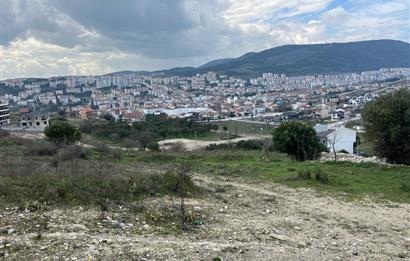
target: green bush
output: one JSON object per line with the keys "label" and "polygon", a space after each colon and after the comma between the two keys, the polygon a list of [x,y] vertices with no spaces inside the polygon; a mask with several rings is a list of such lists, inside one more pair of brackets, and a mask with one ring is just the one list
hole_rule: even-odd
{"label": "green bush", "polygon": [[80,140],[81,138],[81,132],[76,128],[70,125],[69,123],[60,121],[55,121],[57,122],[54,122],[49,126],[45,128],[44,132],[46,136],[50,141],[61,144],[62,143],[73,143]]}
{"label": "green bush", "polygon": [[302,170],[298,172],[298,177],[299,179],[308,180],[312,179],[312,176],[310,170],[304,169],[306,170]]}
{"label": "green bush", "polygon": [[207,123],[200,123],[187,119],[164,119],[150,115],[148,115],[145,121],[140,122],[136,122],[131,125],[127,122],[107,120],[108,121],[90,121],[79,126],[81,130],[84,133],[90,134],[101,139],[108,139],[113,142],[118,143],[127,140],[131,140],[138,141],[142,148],[147,148],[148,144],[159,141],[160,140],[172,138],[184,138],[205,137],[218,126]]}
{"label": "green bush", "polygon": [[159,151],[159,144],[156,142],[152,141],[150,142],[146,145],[146,149],[147,148],[152,151]]}
{"label": "green bush", "polygon": [[211,144],[206,147],[206,150],[212,151],[215,150],[230,150],[235,148],[234,144],[232,143],[224,143],[220,144]]}
{"label": "green bush", "polygon": [[235,147],[239,149],[250,150],[261,150],[263,147],[263,141],[261,140],[242,140],[237,143],[236,143]]}
{"label": "green bush", "polygon": [[366,134],[366,140],[373,141],[375,152],[381,157],[386,158],[389,162],[401,164],[410,164],[410,91],[403,88],[393,93],[380,97],[373,102],[368,103],[365,107],[362,113]]}
{"label": "green bush", "polygon": [[312,160],[317,159],[321,152],[325,151],[326,149],[322,143],[317,139],[315,130],[308,124],[303,122],[297,121],[293,121],[284,123],[274,130],[273,135],[273,146],[277,151],[288,154],[292,159],[299,161]]}
{"label": "green bush", "polygon": [[315,180],[323,184],[329,184],[330,180],[329,179],[329,175],[325,172],[320,169],[317,169],[315,172]]}
{"label": "green bush", "polygon": [[410,181],[409,183],[405,183],[401,184],[400,189],[401,191],[410,193]]}

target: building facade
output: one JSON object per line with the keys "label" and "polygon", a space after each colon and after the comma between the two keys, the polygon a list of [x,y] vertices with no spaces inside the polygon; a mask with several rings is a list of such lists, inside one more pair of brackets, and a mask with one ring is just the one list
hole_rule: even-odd
{"label": "building facade", "polygon": [[0,103],[0,128],[2,127],[10,124],[10,111],[8,107],[8,105]]}
{"label": "building facade", "polygon": [[351,154],[357,153],[357,133],[355,130],[343,127],[334,129],[329,129],[327,125],[321,125],[319,124],[314,127],[316,132],[319,139],[329,150],[332,154],[334,151],[338,152],[343,150]]}
{"label": "building facade", "polygon": [[48,115],[44,113],[24,113],[20,115],[19,123],[21,128],[26,130],[33,131],[43,131],[48,125],[49,127],[49,115]]}

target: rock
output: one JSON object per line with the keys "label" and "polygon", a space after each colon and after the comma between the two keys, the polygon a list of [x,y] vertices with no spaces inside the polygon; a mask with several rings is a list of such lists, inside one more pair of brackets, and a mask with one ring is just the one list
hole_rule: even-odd
{"label": "rock", "polygon": [[269,237],[272,239],[282,241],[287,241],[287,238],[285,236],[277,234],[274,234]]}
{"label": "rock", "polygon": [[150,228],[151,227],[147,224],[146,224],[142,226],[142,229],[146,230]]}
{"label": "rock", "polygon": [[112,220],[111,223],[112,227],[115,228],[120,229],[124,228],[124,224],[119,222],[120,221],[114,220]]}
{"label": "rock", "polygon": [[194,206],[194,209],[193,207],[194,211],[198,212],[201,211],[201,207],[197,206]]}
{"label": "rock", "polygon": [[294,226],[294,229],[297,230],[301,230],[301,228],[297,226]]}
{"label": "rock", "polygon": [[307,244],[303,241],[298,241],[297,243],[297,247],[300,248],[306,248]]}
{"label": "rock", "polygon": [[[10,226],[6,226],[4,227],[0,227],[0,234],[10,234],[9,231],[13,231],[10,233],[13,233],[15,231],[14,227]],[[13,230],[14,228],[14,231],[11,230]]]}

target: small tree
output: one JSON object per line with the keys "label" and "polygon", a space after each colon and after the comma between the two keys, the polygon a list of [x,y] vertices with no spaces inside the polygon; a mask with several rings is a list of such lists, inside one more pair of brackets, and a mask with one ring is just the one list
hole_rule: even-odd
{"label": "small tree", "polygon": [[315,130],[308,124],[303,122],[297,121],[290,121],[282,124],[274,130],[273,135],[273,144],[274,148],[280,152],[288,154],[291,158],[298,161],[311,160],[316,159],[321,152],[326,150],[323,144],[321,144],[319,140],[316,136]]}
{"label": "small tree", "polygon": [[49,140],[56,143],[60,144],[64,143],[68,144],[76,142],[81,140],[81,132],[76,128],[72,126],[66,122],[56,121],[58,122],[54,122],[49,126],[45,128],[44,133]]}
{"label": "small tree", "polygon": [[270,138],[266,138],[262,140],[262,150],[264,154],[266,157],[266,159],[269,159],[269,154],[272,148],[273,144],[272,139]]}
{"label": "small tree", "polygon": [[336,144],[340,141],[340,137],[338,136],[336,130],[333,134],[332,132],[327,139],[327,141],[330,146],[331,151],[334,155],[334,160],[337,161],[337,155]]}
{"label": "small tree", "polygon": [[188,190],[186,187],[191,180],[192,176],[191,172],[191,168],[188,164],[181,162],[176,169],[176,172],[178,176],[176,187],[180,198],[180,207],[179,211],[180,216],[181,228],[182,230],[186,230],[188,229],[186,209],[185,198],[186,198],[188,194]]}
{"label": "small tree", "polygon": [[403,164],[410,164],[410,91],[403,88],[393,93],[380,97],[374,101],[367,104],[362,113],[367,140],[373,141],[376,154],[388,160],[389,162]]}

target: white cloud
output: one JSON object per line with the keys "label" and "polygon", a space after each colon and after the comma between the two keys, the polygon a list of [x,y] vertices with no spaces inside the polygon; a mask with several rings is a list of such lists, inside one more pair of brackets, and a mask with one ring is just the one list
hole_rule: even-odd
{"label": "white cloud", "polygon": [[1,31],[2,41],[2,78],[29,76],[42,76],[72,74],[100,74],[120,70],[154,70],[176,66],[199,65],[212,59],[238,56],[250,51],[258,51],[280,45],[328,42],[339,42],[383,38],[391,38],[409,41],[409,2],[401,0],[384,1],[380,0],[346,0],[339,6],[328,9],[333,0],[135,0],[110,1],[92,0],[0,0],[3,4],[1,15],[3,26]]}

